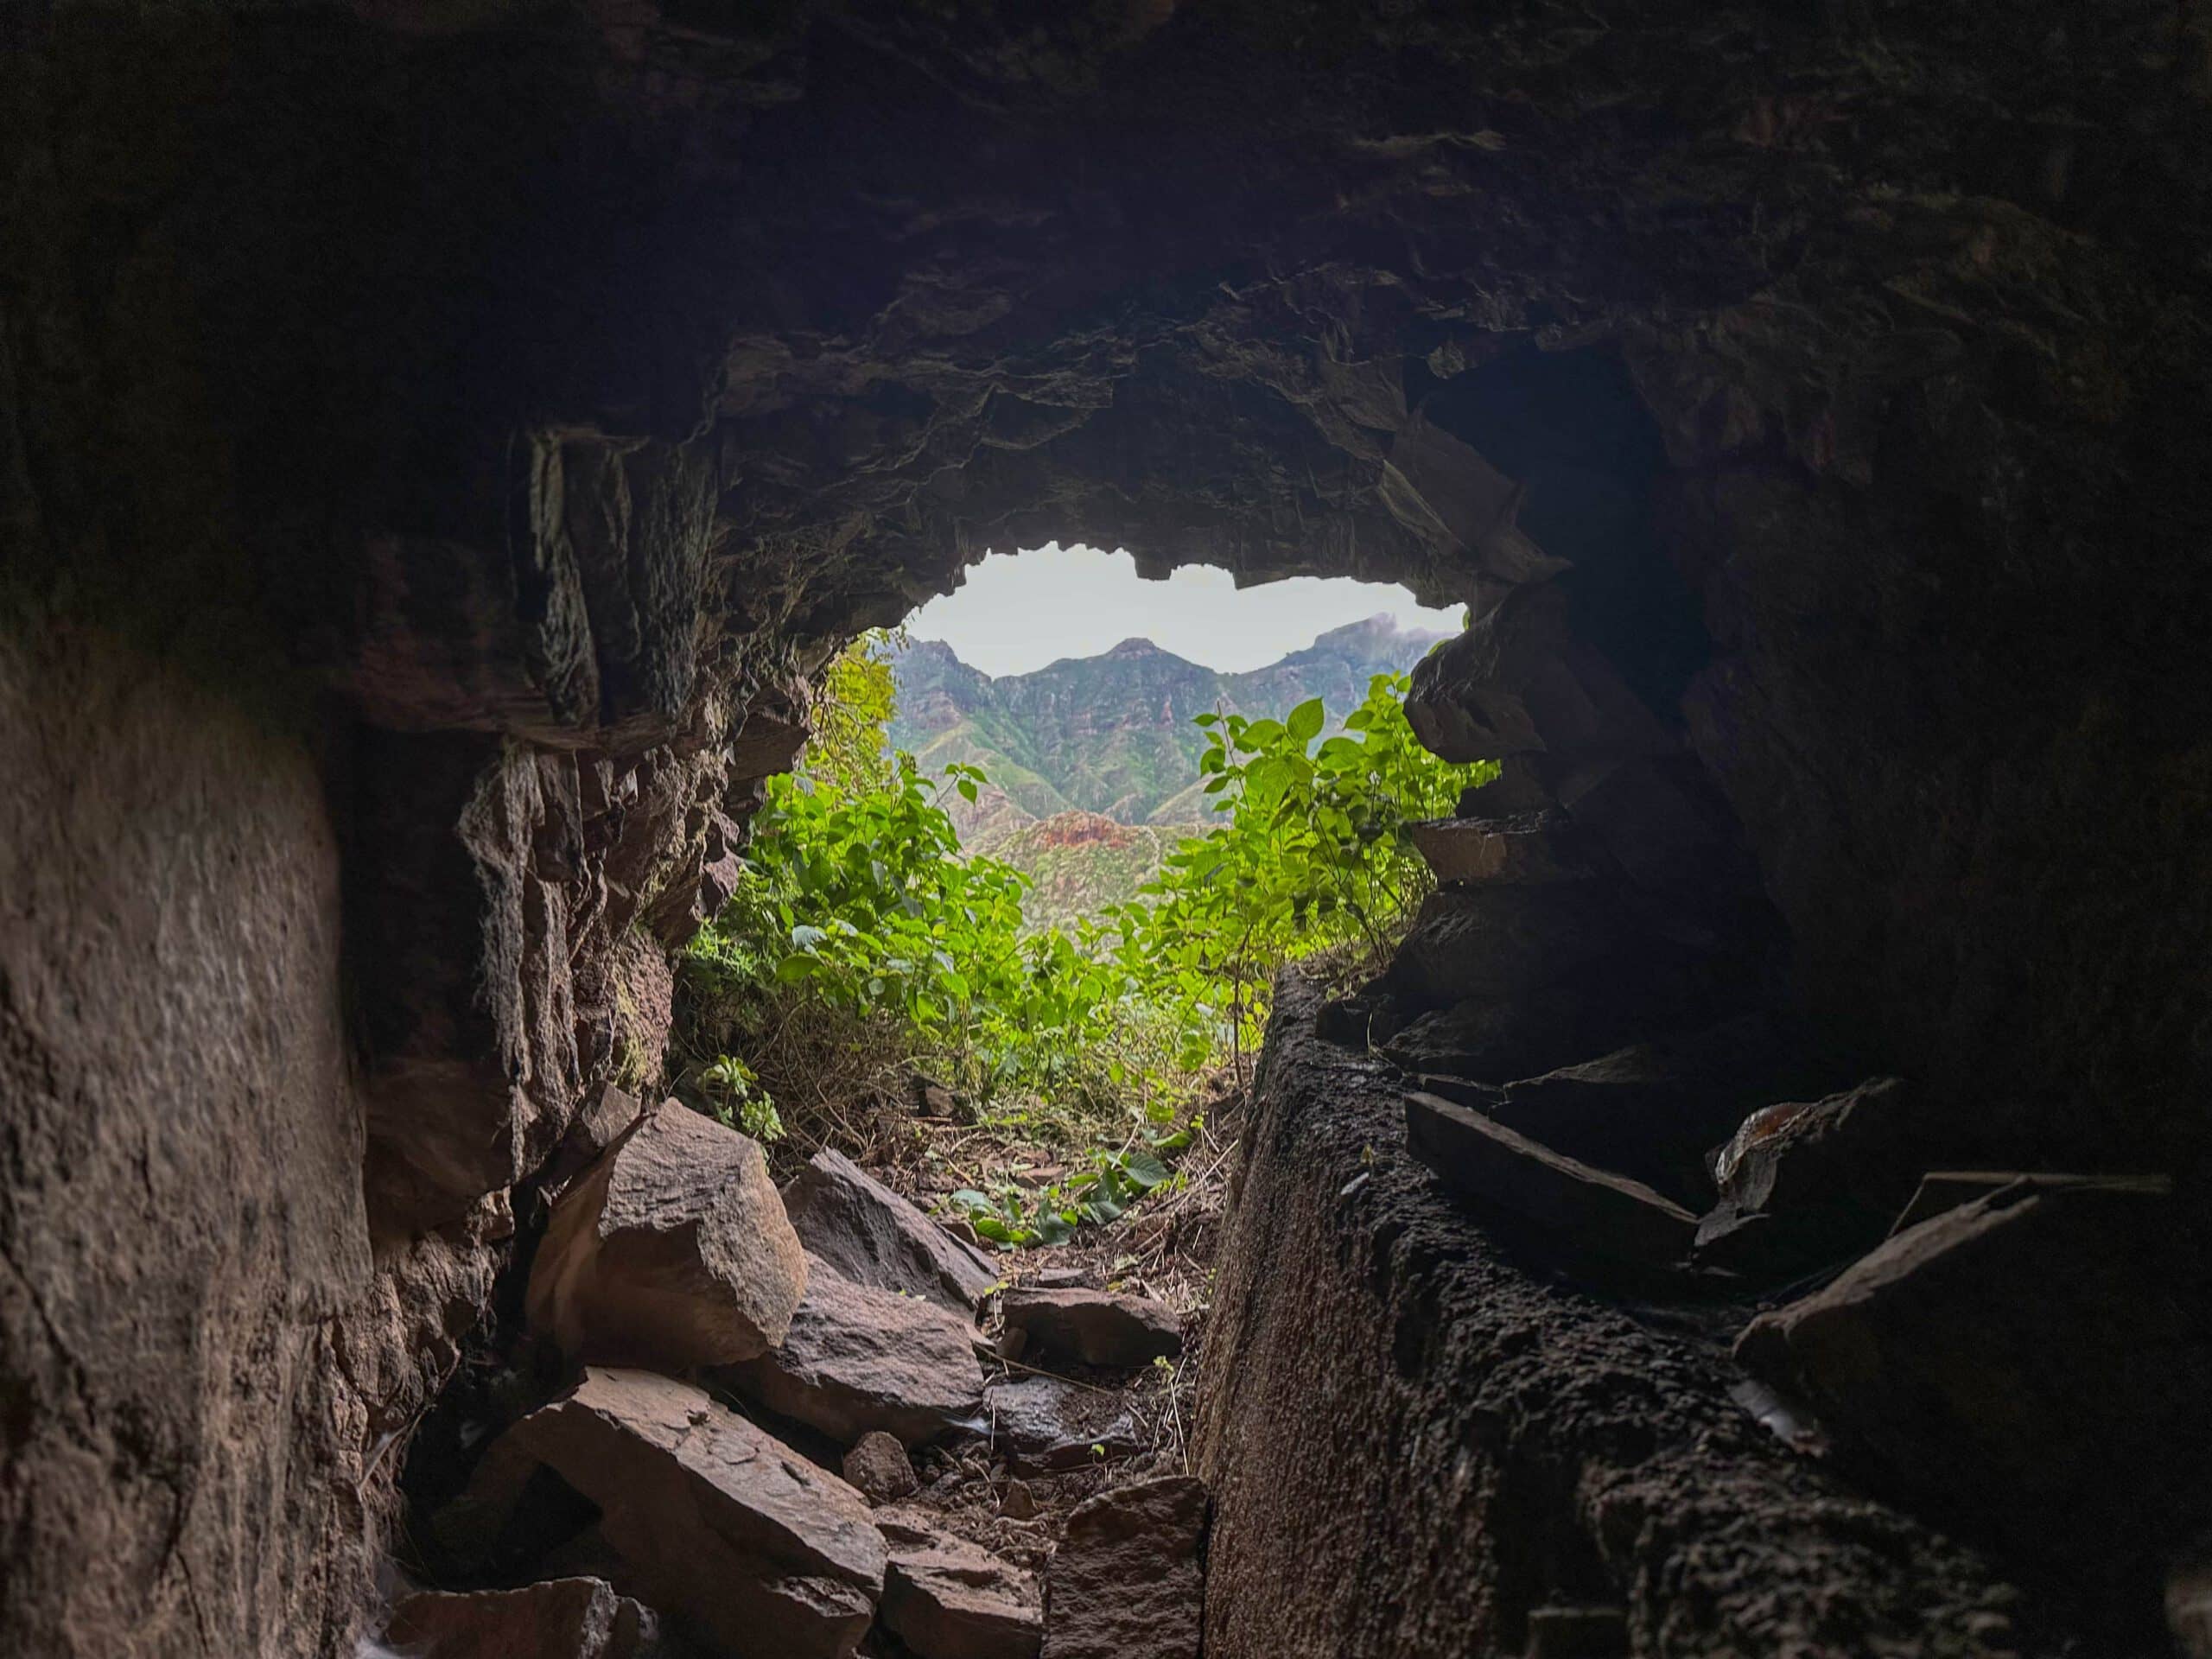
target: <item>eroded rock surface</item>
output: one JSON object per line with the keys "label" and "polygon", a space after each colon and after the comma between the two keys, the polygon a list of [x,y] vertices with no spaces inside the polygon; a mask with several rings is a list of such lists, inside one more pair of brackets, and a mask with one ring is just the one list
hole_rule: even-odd
{"label": "eroded rock surface", "polygon": [[1207,1495],[1204,1483],[1186,1476],[1171,1476],[1108,1490],[1072,1511],[1046,1573],[1044,1653],[1047,1659],[1113,1659],[1133,1653],[1157,1656],[1157,1659],[1196,1659],[1202,1647],[1203,1549],[1207,1516]]}
{"label": "eroded rock surface", "polygon": [[1020,1569],[982,1549],[912,1520],[890,1516],[884,1524],[889,1562],[880,1618],[882,1624],[920,1659],[1036,1659],[1043,1637],[1043,1611],[1038,1587]]}
{"label": "eroded rock surface", "polygon": [[559,1199],[532,1266],[528,1300],[530,1321],[572,1356],[602,1363],[656,1365],[670,1370],[750,1359],[782,1344],[807,1287],[807,1264],[756,1142],[671,1100],[617,1139]]}

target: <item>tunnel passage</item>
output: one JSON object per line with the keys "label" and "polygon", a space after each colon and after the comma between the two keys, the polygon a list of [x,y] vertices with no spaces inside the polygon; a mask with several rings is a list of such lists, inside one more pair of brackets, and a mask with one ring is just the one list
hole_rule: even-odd
{"label": "tunnel passage", "polygon": [[[81,677],[84,709],[178,674],[245,722],[204,764],[143,708],[78,736],[48,709],[9,721],[27,754],[7,930],[6,1530],[23,1557],[6,1639],[23,1651],[331,1650],[356,1622],[402,1437],[454,1367],[508,1244],[512,1199],[665,1001],[668,950],[729,880],[754,791],[802,742],[811,670],[851,630],[897,618],[978,553],[1077,527],[1155,564],[1383,576],[1517,626],[1467,645],[1430,701],[1440,735],[1515,734],[1525,804],[1602,802],[1592,760],[1689,805],[1692,882],[1632,882],[1636,927],[1707,965],[1753,962],[1865,1073],[1893,1069],[2022,1165],[2195,1172],[2207,1141],[2205,493],[2204,20],[2158,5],[2035,6],[1997,26],[1970,9],[1649,6],[1492,17],[1426,6],[1075,6],[1044,20],[880,5],[462,10],[395,0],[293,15],[54,11],[9,25],[7,210],[0,375],[11,715]],[[125,830],[166,803],[205,833],[198,927],[288,847],[304,878],[251,938],[165,957],[177,1009],[108,976],[70,997],[74,930],[128,912],[144,868]],[[130,813],[62,815],[76,743],[144,755]],[[133,1298],[96,1296],[73,1217],[114,1215]],[[1535,709],[1491,671],[1512,645],[1554,694]],[[256,1543],[281,1524],[300,1570],[260,1567]],[[280,989],[232,968],[300,953]],[[153,1034],[112,1058],[86,1027]],[[188,1317],[143,1335],[137,1296]],[[1682,1612],[1671,1646],[1720,1643]]]}

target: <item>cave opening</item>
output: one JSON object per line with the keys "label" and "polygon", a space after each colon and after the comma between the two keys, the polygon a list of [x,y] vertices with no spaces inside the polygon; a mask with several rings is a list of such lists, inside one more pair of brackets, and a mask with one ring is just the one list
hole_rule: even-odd
{"label": "cave opening", "polygon": [[[373,0],[188,10],[78,0],[1,24],[0,424],[0,1653],[344,1655],[388,1612],[392,1651],[651,1649],[957,1659],[949,1619],[1015,1655],[1342,1656],[2212,1653],[2206,1170],[2212,1167],[2212,795],[2205,406],[2212,37],[2202,7],[2031,0],[2000,28],[1963,7],[1085,1],[1054,7]],[[1009,893],[928,810],[973,777],[847,814],[801,802],[856,634],[894,626],[986,555],[1077,531],[1160,575],[1382,581],[1459,613],[1398,705],[1420,765],[1490,771],[1387,826],[1420,887],[1370,960],[1230,997],[1234,1086],[1160,1103],[1173,1020],[1118,1038],[1116,1132],[1007,1120],[1033,1076],[1084,1095],[1090,970],[1009,925],[979,968],[907,923],[1002,911]],[[1342,733],[1284,747],[1303,700],[1222,766],[1274,803]],[[1218,980],[1223,912],[1116,960]],[[770,1077],[764,1022],[819,1039]],[[849,936],[791,901],[833,889]]]}

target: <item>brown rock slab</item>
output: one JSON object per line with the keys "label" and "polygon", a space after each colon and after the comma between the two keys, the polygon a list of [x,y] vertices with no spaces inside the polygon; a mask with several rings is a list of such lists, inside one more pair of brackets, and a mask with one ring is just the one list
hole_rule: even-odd
{"label": "brown rock slab", "polygon": [[1023,1376],[992,1382],[986,1388],[985,1413],[994,1446],[1019,1474],[1057,1472],[1136,1454],[1147,1443],[1122,1394],[1047,1376]]}
{"label": "brown rock slab", "polygon": [[486,1453],[462,1500],[439,1517],[439,1536],[451,1545],[496,1536],[543,1466],[600,1509],[599,1532],[624,1567],[621,1587],[737,1652],[770,1651],[790,1659],[846,1659],[868,1630],[884,1582],[885,1544],[861,1495],[691,1385],[643,1371],[592,1368],[570,1394],[520,1421]]}
{"label": "brown rock slab", "polygon": [[596,1363],[648,1364],[668,1370],[745,1360],[781,1344],[807,1283],[804,1257],[755,1141],[671,1101],[614,1141],[558,1201],[533,1265],[526,1301],[530,1322],[568,1354]]}
{"label": "brown rock slab", "polygon": [[1206,1488],[1194,1478],[1175,1476],[1114,1489],[1086,1501],[1069,1515],[1066,1530],[1046,1573],[1045,1659],[1125,1659],[1140,1653],[1148,1659],[1197,1659],[1201,1643],[1202,1548],[1207,1511]]}
{"label": "brown rock slab", "polygon": [[1641,1183],[1582,1163],[1500,1125],[1474,1109],[1416,1090],[1406,1097],[1406,1119],[1409,1146],[1414,1156],[1452,1190],[1506,1209],[1563,1236],[1586,1252],[1656,1266],[1675,1262],[1686,1256],[1696,1230],[1696,1217]]}
{"label": "brown rock slab", "polygon": [[928,1299],[966,1314],[1000,1281],[997,1271],[979,1251],[952,1238],[912,1205],[874,1179],[842,1154],[826,1150],[819,1154],[783,1190],[785,1209],[804,1249],[853,1283]]}
{"label": "brown rock slab", "polygon": [[855,1283],[818,1261],[809,1262],[809,1286],[779,1348],[717,1373],[732,1389],[776,1414],[810,1426],[848,1446],[871,1431],[883,1431],[912,1446],[976,1421],[982,1404],[984,1376],[974,1351],[972,1321],[934,1301]]}
{"label": "brown rock slab", "polygon": [[1035,1659],[1043,1640],[1043,1611],[1036,1586],[1027,1573],[978,1547],[899,1517],[884,1522],[889,1563],[879,1621],[920,1659]]}
{"label": "brown rock slab", "polygon": [[1078,1287],[1009,1289],[1001,1298],[1001,1310],[1007,1329],[1025,1334],[1023,1351],[1072,1359],[1089,1365],[1115,1368],[1141,1367],[1156,1357],[1179,1355],[1183,1344],[1180,1316],[1166,1306],[1148,1299]]}
{"label": "brown rock slab", "polygon": [[841,1471],[845,1481],[876,1504],[892,1502],[913,1495],[919,1484],[906,1447],[895,1437],[880,1430],[864,1433],[843,1456]]}
{"label": "brown rock slab", "polygon": [[386,1647],[402,1655],[433,1659],[644,1659],[658,1651],[657,1619],[650,1611],[595,1578],[568,1578],[530,1585],[520,1589],[465,1593],[423,1592],[410,1596],[396,1606],[381,1640]]}
{"label": "brown rock slab", "polygon": [[1819,1292],[1752,1321],[1737,1342],[1737,1357],[1758,1376],[1805,1402],[1840,1446],[1881,1465],[1890,1481],[2088,1581],[2106,1569],[2137,1571],[2197,1511],[2212,1459],[2202,1414],[2212,1392],[2212,1338],[2202,1312],[2212,1294],[2212,1269],[2191,1252],[2171,1200],[2114,1185],[2044,1186],[2015,1183],[1897,1233]]}

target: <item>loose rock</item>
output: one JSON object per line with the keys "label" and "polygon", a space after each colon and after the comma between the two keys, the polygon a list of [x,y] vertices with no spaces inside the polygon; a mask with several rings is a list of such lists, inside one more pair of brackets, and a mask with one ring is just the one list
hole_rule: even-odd
{"label": "loose rock", "polygon": [[776,1414],[803,1422],[848,1446],[871,1431],[884,1431],[910,1446],[976,1421],[982,1403],[984,1377],[972,1345],[973,1325],[936,1302],[853,1283],[820,1261],[809,1261],[809,1287],[780,1348],[717,1373],[729,1386]]}
{"label": "loose rock", "polygon": [[1007,1330],[1025,1333],[1026,1351],[1053,1355],[1101,1367],[1130,1368],[1181,1353],[1183,1343],[1180,1317],[1171,1307],[1148,1299],[1077,1287],[1058,1288],[1012,1289],[1001,1300]]}
{"label": "loose rock", "polygon": [[872,1179],[842,1154],[825,1149],[784,1188],[785,1212],[806,1249],[853,1283],[926,1298],[967,1314],[999,1281],[998,1273],[980,1252],[951,1238],[912,1205]]}
{"label": "loose rock", "polygon": [[1416,1091],[1407,1096],[1406,1116],[1409,1147],[1416,1158],[1453,1190],[1504,1208],[1561,1236],[1581,1251],[1653,1266],[1674,1263],[1686,1256],[1698,1224],[1689,1212],[1637,1181],[1580,1163],[1505,1128],[1473,1109]]}
{"label": "loose rock", "polygon": [[1029,1474],[1056,1472],[1134,1455],[1147,1444],[1121,1392],[1092,1389],[1052,1376],[1026,1376],[990,1383],[986,1389],[985,1415],[990,1425],[994,1446],[1017,1472]]}
{"label": "loose rock", "polygon": [[658,1651],[658,1622],[652,1611],[597,1579],[569,1578],[531,1585],[517,1590],[461,1593],[423,1592],[408,1597],[396,1606],[381,1640],[397,1653],[433,1659],[647,1659]]}
{"label": "loose rock", "polygon": [[880,1621],[920,1659],[1036,1659],[1043,1638],[1043,1614],[1036,1588],[1028,1576],[1004,1560],[973,1545],[899,1518],[884,1524],[890,1560]]}
{"label": "loose rock", "polygon": [[1897,1234],[1821,1291],[1753,1321],[1738,1340],[1738,1357],[1759,1376],[1805,1400],[1834,1436],[1931,1505],[2059,1564],[2076,1583],[2107,1570],[2136,1572],[2200,1514],[2212,1450],[2203,1429],[2203,1402],[2212,1398],[2211,1272],[2180,1238],[2172,1202],[2120,1187],[2012,1185]]}
{"label": "loose rock", "polygon": [[1046,1571],[1045,1659],[1197,1659],[1201,1643],[1201,1552],[1207,1507],[1205,1488],[1195,1478],[1176,1476],[1115,1489],[1088,1500],[1071,1513],[1065,1535]]}
{"label": "loose rock", "polygon": [[769,1651],[788,1659],[846,1659],[867,1630],[883,1586],[886,1548],[863,1497],[691,1385],[641,1371],[591,1368],[571,1394],[518,1421],[484,1457],[462,1500],[439,1517],[439,1537],[450,1546],[481,1548],[505,1530],[540,1467],[549,1468],[601,1510],[597,1529],[625,1567],[621,1583],[656,1609],[691,1620],[712,1638],[739,1652]]}
{"label": "loose rock", "polygon": [[1503,817],[1465,817],[1420,821],[1409,826],[1412,840],[1440,883],[1478,886],[1530,885],[1584,878],[1593,873],[1591,861],[1576,841],[1572,824],[1562,813],[1554,810]]}
{"label": "loose rock", "polygon": [[782,1343],[806,1284],[804,1258],[756,1142],[671,1101],[609,1147],[558,1202],[534,1263],[527,1296],[530,1323],[551,1336],[564,1353],[597,1363],[639,1363],[670,1370],[747,1359]]}
{"label": "loose rock", "polygon": [[881,1431],[872,1431],[861,1436],[843,1458],[841,1470],[845,1481],[878,1505],[911,1496],[918,1489],[918,1480],[906,1447],[896,1437]]}

